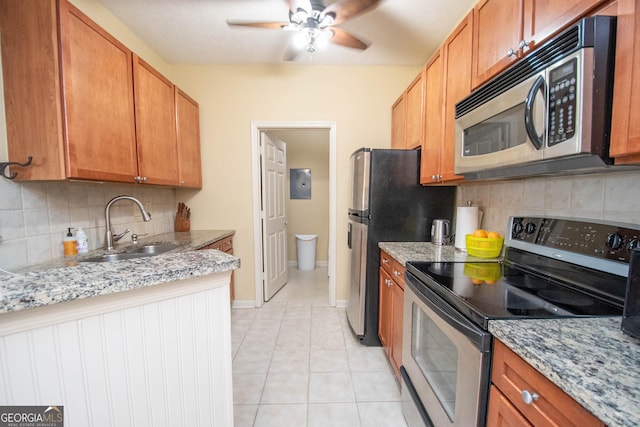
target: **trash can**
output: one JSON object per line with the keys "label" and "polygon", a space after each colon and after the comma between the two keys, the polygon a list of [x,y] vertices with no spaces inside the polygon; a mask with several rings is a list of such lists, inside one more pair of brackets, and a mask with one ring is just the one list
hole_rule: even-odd
{"label": "trash can", "polygon": [[297,261],[298,269],[302,271],[309,271],[315,269],[315,258],[317,235],[296,235]]}

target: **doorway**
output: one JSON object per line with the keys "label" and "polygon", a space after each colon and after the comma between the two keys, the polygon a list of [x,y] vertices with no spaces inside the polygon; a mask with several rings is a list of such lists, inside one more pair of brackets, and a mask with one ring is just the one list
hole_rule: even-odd
{"label": "doorway", "polygon": [[306,122],[279,122],[251,122],[253,198],[254,246],[254,265],[256,273],[255,282],[256,299],[255,304],[257,308],[263,305],[265,299],[263,262],[265,254],[265,248],[263,244],[261,203],[262,181],[260,140],[263,132],[275,133],[290,130],[328,130],[329,160],[329,212],[327,213],[329,218],[327,273],[329,277],[328,284],[328,304],[336,307],[336,220],[337,216],[336,209],[336,123],[312,121]]}

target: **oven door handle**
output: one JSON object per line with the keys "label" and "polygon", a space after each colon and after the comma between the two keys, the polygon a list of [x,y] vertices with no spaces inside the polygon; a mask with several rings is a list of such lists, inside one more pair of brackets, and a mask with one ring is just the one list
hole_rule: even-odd
{"label": "oven door handle", "polygon": [[545,78],[541,75],[537,77],[526,98],[525,103],[524,122],[526,131],[533,146],[538,150],[542,149],[544,134],[544,130],[542,135],[538,134],[533,121],[533,110],[535,99],[537,92],[541,90],[544,97],[545,93]]}
{"label": "oven door handle", "polygon": [[472,342],[473,342],[480,351],[485,352],[490,351],[491,343],[491,336],[489,332],[485,331],[478,327],[447,303],[437,294],[426,286],[420,286],[420,291],[416,288],[414,281],[420,280],[407,271],[405,283],[408,283],[411,290],[418,298],[423,303],[445,322],[465,336]]}

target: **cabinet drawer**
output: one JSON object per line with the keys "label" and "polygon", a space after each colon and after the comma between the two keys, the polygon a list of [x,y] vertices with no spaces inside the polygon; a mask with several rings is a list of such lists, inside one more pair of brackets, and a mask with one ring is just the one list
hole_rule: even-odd
{"label": "cabinet drawer", "polygon": [[219,250],[223,252],[231,252],[233,248],[232,244],[232,240],[233,236],[230,236],[212,243],[199,249],[214,249]]}
{"label": "cabinet drawer", "polygon": [[[494,354],[492,374],[492,381],[495,385],[514,406],[535,426],[556,426],[561,427],[574,426],[578,427],[589,426],[604,426],[604,424],[529,364],[499,341],[494,341]],[[530,404],[526,403],[523,397],[524,391],[534,398]]]}
{"label": "cabinet drawer", "polygon": [[404,290],[404,281],[405,267],[399,262],[392,257],[387,253],[381,249],[380,254],[380,262],[381,266],[384,270],[388,272],[392,279]]}

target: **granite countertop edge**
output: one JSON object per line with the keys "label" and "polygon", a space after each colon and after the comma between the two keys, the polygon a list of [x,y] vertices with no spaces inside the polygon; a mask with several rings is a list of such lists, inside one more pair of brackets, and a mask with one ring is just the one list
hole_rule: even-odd
{"label": "granite countertop edge", "polygon": [[[82,262],[83,259],[105,254],[107,251],[100,249],[93,251],[86,255],[55,260],[45,263],[24,268],[13,275],[2,275],[0,283],[0,321],[3,314],[42,306],[145,287],[217,273],[229,271],[240,267],[240,258],[215,250],[198,250],[227,237],[234,235],[233,230],[198,230],[187,232],[172,232],[155,235],[139,240],[138,246],[149,244],[177,244],[175,249],[155,256],[110,262],[90,263]],[[113,253],[123,252],[132,248],[133,244],[123,244],[115,247]]]}

